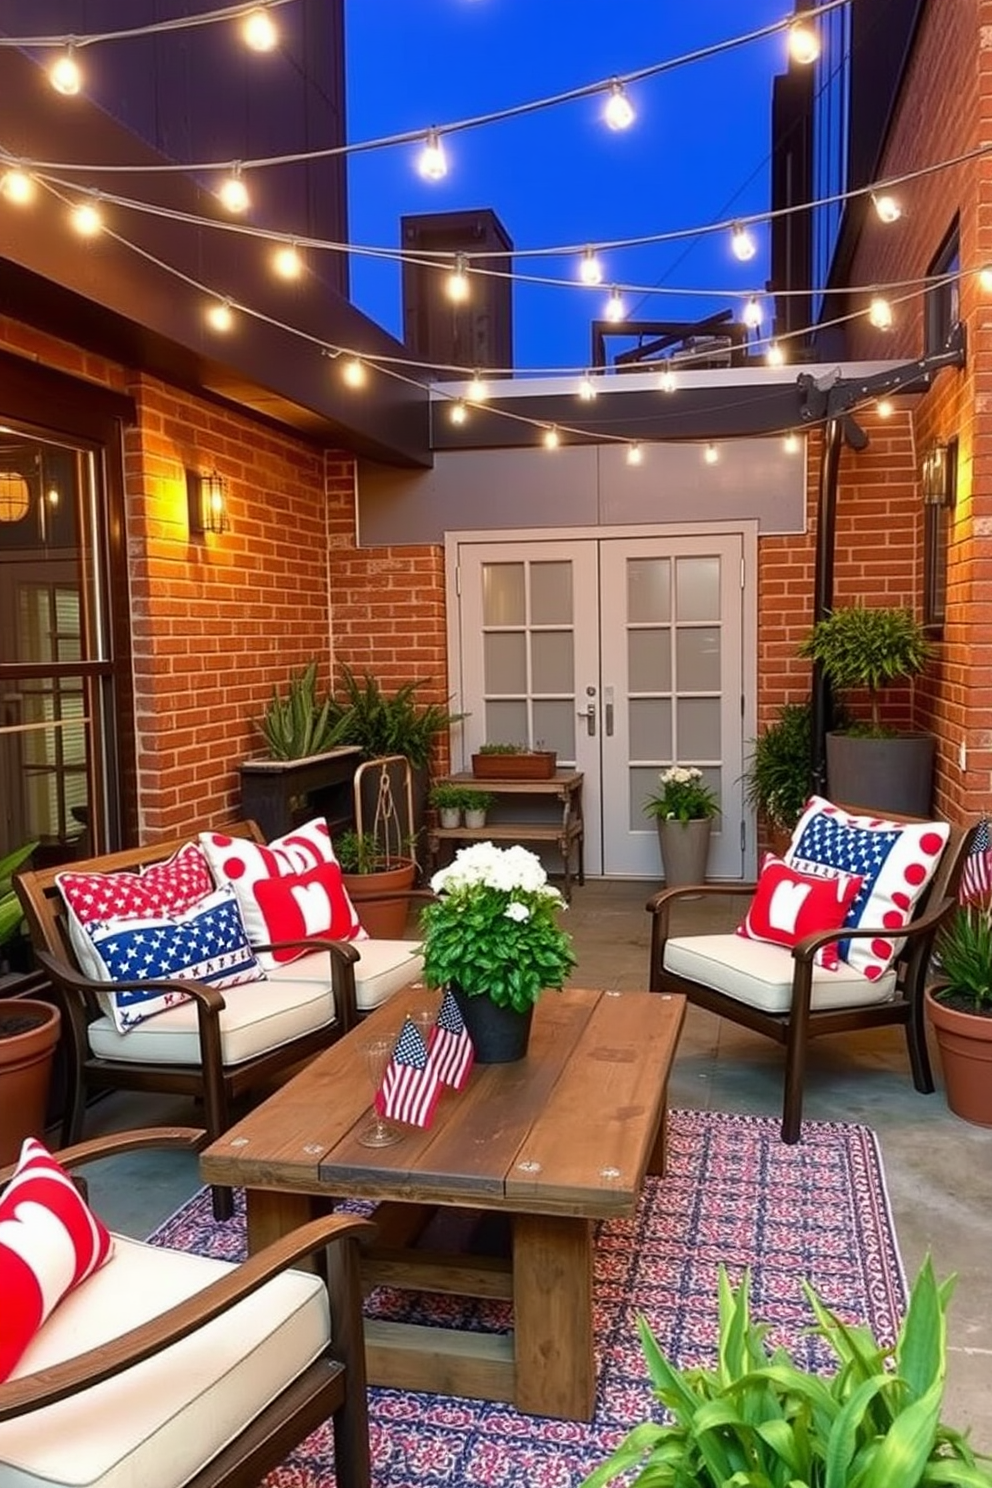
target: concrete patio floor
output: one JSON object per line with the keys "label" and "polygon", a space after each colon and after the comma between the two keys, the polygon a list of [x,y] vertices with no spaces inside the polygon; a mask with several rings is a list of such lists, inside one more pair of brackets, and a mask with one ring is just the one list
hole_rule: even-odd
{"label": "concrete patio floor", "polygon": [[[974,1447],[992,1453],[992,1275],[989,1264],[992,1211],[992,1131],[965,1124],[948,1111],[940,1089],[932,1096],[918,1095],[912,1087],[902,1031],[890,1028],[815,1040],[809,1055],[804,1117],[864,1123],[879,1135],[900,1250],[910,1279],[929,1249],[939,1277],[959,1276],[949,1320],[949,1376],[943,1419],[961,1429],[970,1428]],[[778,1116],[781,1108],[783,1052],[778,1045],[690,1007],[670,1085],[671,1106]],[[572,984],[630,989],[645,987],[650,923],[643,904],[658,885],[645,882],[590,880],[575,892],[565,921],[579,956]],[[199,1187],[195,1161],[178,1153],[116,1159],[90,1168],[91,1200],[110,1225],[134,1236],[144,1236]],[[197,1123],[196,1110],[181,1102],[158,1097],[113,1095],[91,1108],[85,1135],[166,1121]],[[684,905],[676,928],[686,931],[733,927],[745,902],[731,897],[704,908],[698,901]]]}

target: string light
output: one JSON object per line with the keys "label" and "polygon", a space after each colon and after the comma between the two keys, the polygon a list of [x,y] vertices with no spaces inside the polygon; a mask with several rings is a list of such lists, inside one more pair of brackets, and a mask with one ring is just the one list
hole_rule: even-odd
{"label": "string light", "polygon": [[446,292],[449,299],[456,304],[463,303],[468,300],[470,291],[467,269],[467,262],[464,254],[458,253],[455,258],[454,266],[449,275],[446,282]]}
{"label": "string light", "polygon": [[82,237],[91,238],[99,234],[103,226],[102,215],[94,202],[82,202],[77,204],[71,209],[70,218],[71,224],[76,232]]}
{"label": "string light", "polygon": [[344,363],[342,369],[342,378],[346,385],[353,389],[359,389],[365,386],[367,378],[366,367],[359,357],[349,357]]}
{"label": "string light", "polygon": [[450,411],[450,420],[453,425],[463,425],[467,419],[467,409],[465,403],[462,399],[457,399],[451,404]]}
{"label": "string light", "polygon": [[887,419],[891,417],[894,410],[894,406],[890,399],[883,398],[876,401],[876,412],[879,417],[883,419]]}
{"label": "string light", "polygon": [[590,373],[586,370],[579,384],[578,395],[581,400],[587,402],[593,401],[597,396],[597,389]]}
{"label": "string light", "polygon": [[224,180],[218,192],[219,199],[224,207],[233,214],[240,214],[246,212],[250,205],[250,197],[245,183],[242,176],[240,164],[234,166],[231,175]]}
{"label": "string light", "polygon": [[251,50],[261,53],[272,51],[278,43],[278,31],[267,8],[261,7],[249,12],[243,22],[242,33],[245,43]]}
{"label": "string light", "polygon": [[485,403],[489,397],[489,389],[479,372],[475,371],[471,380],[468,385],[467,396],[473,403]]}
{"label": "string light", "polygon": [[209,326],[219,333],[225,334],[233,328],[234,320],[233,308],[229,300],[213,301],[205,310],[205,317]]}
{"label": "string light", "polygon": [[992,292],[992,265],[985,265],[980,270],[978,276],[980,290],[986,293]]}
{"label": "string light", "polygon": [[776,367],[782,366],[785,362],[785,355],[783,349],[777,341],[772,341],[767,348],[766,357],[767,366]]}
{"label": "string light", "polygon": [[560,435],[557,425],[551,425],[546,427],[543,436],[543,443],[545,447],[550,450],[556,450],[560,445]]}
{"label": "string light", "polygon": [[614,285],[611,290],[610,295],[604,313],[605,319],[613,323],[621,322],[625,317],[626,312],[622,296],[618,286]]}
{"label": "string light", "polygon": [[73,47],[69,46],[67,50],[51,65],[48,75],[52,87],[63,96],[73,96],[79,93],[82,82],[82,71],[75,59]]}
{"label": "string light", "polygon": [[868,315],[870,322],[876,329],[889,331],[893,324],[893,312],[890,302],[882,296],[877,295],[872,298],[869,306]]}
{"label": "string light", "polygon": [[816,32],[812,25],[803,20],[798,20],[789,27],[788,40],[789,55],[797,64],[807,66],[816,61],[820,54],[820,43]]}
{"label": "string light", "polygon": [[592,247],[587,247],[583,255],[579,267],[579,278],[582,283],[591,286],[598,286],[603,280],[603,270],[601,262]]}
{"label": "string light", "polygon": [[628,445],[626,453],[626,464],[633,466],[641,465],[643,462],[643,450],[640,441],[634,441]]}
{"label": "string light", "polygon": [[442,180],[447,174],[448,170],[446,155],[438,132],[432,129],[428,134],[417,161],[417,169],[422,178],[434,182]]}
{"label": "string light", "polygon": [[279,246],[274,252],[272,258],[272,265],[276,274],[283,279],[289,281],[297,280],[301,277],[304,266],[303,258],[295,244]]}
{"label": "string light", "polygon": [[761,306],[756,296],[751,296],[745,304],[742,314],[742,320],[745,326],[751,329],[756,329],[761,325],[763,316]]}
{"label": "string light", "polygon": [[25,205],[31,202],[36,194],[36,185],[30,175],[18,168],[10,168],[0,178],[0,191],[6,200],[16,205]]}
{"label": "string light", "polygon": [[902,209],[898,202],[892,195],[885,193],[877,195],[873,192],[870,197],[871,202],[880,221],[885,224],[891,224],[899,220],[902,214]]}
{"label": "string light", "polygon": [[798,453],[800,446],[800,442],[799,438],[794,432],[790,432],[783,438],[783,449],[786,454],[792,455]]}
{"label": "string light", "polygon": [[623,131],[630,127],[636,117],[635,111],[626,93],[623,85],[617,78],[611,82],[609,95],[604,111],[604,120],[612,131]]}
{"label": "string light", "polygon": [[703,454],[704,462],[711,465],[718,463],[719,459],[719,453],[716,445],[711,442],[706,445]]}
{"label": "string light", "polygon": [[676,388],[676,380],[674,372],[670,366],[666,366],[661,373],[659,383],[660,390],[666,393],[673,393]]}
{"label": "string light", "polygon": [[732,229],[731,244],[733,255],[741,262],[747,262],[754,258],[757,251],[757,245],[754,235],[740,223],[734,225]]}

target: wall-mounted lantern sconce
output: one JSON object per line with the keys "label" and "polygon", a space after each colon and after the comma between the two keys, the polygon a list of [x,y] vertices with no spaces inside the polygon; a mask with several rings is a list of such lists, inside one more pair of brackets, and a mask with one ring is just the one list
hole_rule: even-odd
{"label": "wall-mounted lantern sconce", "polygon": [[222,533],[228,530],[229,525],[227,513],[227,483],[215,470],[205,473],[186,469],[189,525],[190,533],[202,534],[207,532]]}
{"label": "wall-mounted lantern sconce", "polygon": [[0,470],[0,522],[11,523],[21,521],[28,513],[30,501],[30,488],[28,480],[24,474],[16,470]]}
{"label": "wall-mounted lantern sconce", "polygon": [[924,454],[921,473],[922,498],[925,505],[946,506],[950,504],[951,491],[948,447],[946,443],[934,442]]}

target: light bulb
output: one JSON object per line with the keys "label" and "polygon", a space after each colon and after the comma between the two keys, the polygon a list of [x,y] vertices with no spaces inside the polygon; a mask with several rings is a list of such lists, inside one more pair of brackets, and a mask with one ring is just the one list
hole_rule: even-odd
{"label": "light bulb", "polygon": [[980,269],[978,277],[980,289],[986,293],[992,292],[992,265],[985,265]]}
{"label": "light bulb", "polygon": [[451,403],[450,412],[450,420],[452,424],[461,425],[465,423],[467,418],[467,411],[466,406],[463,400],[459,399]]}
{"label": "light bulb", "polygon": [[740,224],[735,224],[732,230],[732,236],[731,245],[734,256],[741,262],[747,262],[754,258],[757,251],[757,244],[754,236],[749,229]]}
{"label": "light bulb", "polygon": [[633,108],[626,94],[622,83],[618,80],[614,80],[611,85],[610,94],[604,110],[604,119],[611,130],[620,131],[627,129],[633,122],[636,116]]}
{"label": "light bulb", "polygon": [[708,443],[705,448],[703,457],[706,464],[713,465],[719,462],[719,453],[716,446],[712,443]]}
{"label": "light bulb", "polygon": [[278,30],[267,8],[260,7],[249,12],[243,21],[242,34],[245,44],[252,50],[262,53],[273,50],[278,43]]}
{"label": "light bulb", "polygon": [[898,202],[893,196],[886,194],[877,197],[873,192],[871,200],[880,221],[886,224],[890,224],[899,220],[902,214],[902,209]]}
{"label": "light bulb", "polygon": [[54,62],[49,70],[49,79],[52,86],[56,91],[65,96],[72,96],[79,93],[82,81],[82,74],[74,55],[73,48],[69,47],[67,51]]}
{"label": "light bulb", "polygon": [[584,375],[579,385],[578,391],[578,395],[581,400],[586,402],[594,400],[597,395],[597,389],[593,380],[588,370]]}
{"label": "light bulb", "polygon": [[809,65],[820,56],[820,44],[815,29],[807,22],[800,20],[789,26],[788,47],[791,58],[800,65]]}
{"label": "light bulb", "polygon": [[891,329],[893,322],[893,315],[891,306],[888,300],[881,296],[874,296],[870,303],[868,313],[870,322],[876,329],[887,330]]}
{"label": "light bulb", "polygon": [[772,341],[767,348],[766,357],[767,365],[774,367],[782,366],[785,361],[785,355],[783,350],[777,341]]}
{"label": "light bulb", "polygon": [[676,380],[675,375],[670,366],[666,366],[660,376],[659,386],[662,392],[669,393],[675,392],[676,387]]}
{"label": "light bulb", "polygon": [[446,157],[441,139],[436,130],[430,130],[417,161],[418,172],[425,180],[438,181],[445,177],[448,169]]}
{"label": "light bulb", "polygon": [[550,450],[557,449],[560,444],[560,436],[557,425],[551,425],[546,428],[544,432],[543,439],[544,446]]}
{"label": "light bulb", "polygon": [[212,302],[205,310],[205,318],[212,329],[220,333],[226,333],[232,329],[234,322],[233,308],[228,300]]}
{"label": "light bulb", "polygon": [[344,362],[342,369],[342,376],[346,385],[354,389],[364,387],[366,380],[366,372],[363,362],[357,357],[351,357]]}
{"label": "light bulb", "polygon": [[272,265],[275,272],[278,276],[288,281],[296,280],[301,276],[304,267],[303,258],[294,244],[280,246],[272,255]]}
{"label": "light bulb", "polygon": [[467,387],[467,396],[470,401],[480,403],[487,401],[489,394],[489,388],[478,372],[475,372]]}
{"label": "light bulb", "polygon": [[593,248],[589,247],[585,251],[579,265],[579,277],[581,282],[587,285],[594,286],[598,285],[602,282],[603,276],[602,265]]}
{"label": "light bulb", "polygon": [[783,438],[783,449],[786,454],[794,454],[798,452],[800,447],[799,437],[794,432],[790,432]]}
{"label": "light bulb", "polygon": [[756,329],[762,324],[762,311],[760,303],[755,296],[751,296],[745,304],[742,314],[742,322],[751,329]]}
{"label": "light bulb", "polygon": [[626,453],[626,461],[628,465],[634,466],[641,465],[643,461],[643,451],[641,445],[637,440],[628,445]]}
{"label": "light bulb", "polygon": [[456,255],[454,265],[446,281],[446,292],[449,299],[456,303],[464,303],[469,297],[469,285],[465,255],[460,253]]}
{"label": "light bulb", "polygon": [[33,200],[36,192],[36,185],[33,179],[24,171],[18,168],[13,168],[6,171],[0,179],[0,192],[10,203],[23,206]]}
{"label": "light bulb", "polygon": [[607,320],[614,323],[620,322],[624,319],[626,312],[623,300],[618,286],[612,286],[604,314]]}
{"label": "light bulb", "polygon": [[235,166],[231,175],[225,179],[220,188],[218,194],[219,199],[224,207],[230,212],[237,214],[245,212],[250,204],[250,197],[246,186],[241,174],[241,166]]}
{"label": "light bulb", "polygon": [[883,419],[887,419],[892,416],[894,409],[892,402],[886,398],[882,398],[877,401],[876,406],[876,411],[879,417]]}
{"label": "light bulb", "polygon": [[80,236],[88,238],[96,236],[102,229],[103,224],[101,215],[96,205],[90,202],[83,202],[76,205],[71,211],[70,220],[74,229]]}

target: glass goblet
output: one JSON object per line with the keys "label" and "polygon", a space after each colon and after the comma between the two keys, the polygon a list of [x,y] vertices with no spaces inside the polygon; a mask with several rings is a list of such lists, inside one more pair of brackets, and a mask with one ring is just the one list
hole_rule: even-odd
{"label": "glass goblet", "polygon": [[369,1147],[384,1147],[401,1141],[403,1134],[400,1129],[381,1115],[375,1104],[375,1098],[379,1091],[392,1054],[393,1040],[387,1036],[368,1040],[363,1047],[363,1054],[369,1079],[373,1089],[373,1101],[371,1117],[358,1135],[358,1140],[361,1145]]}

